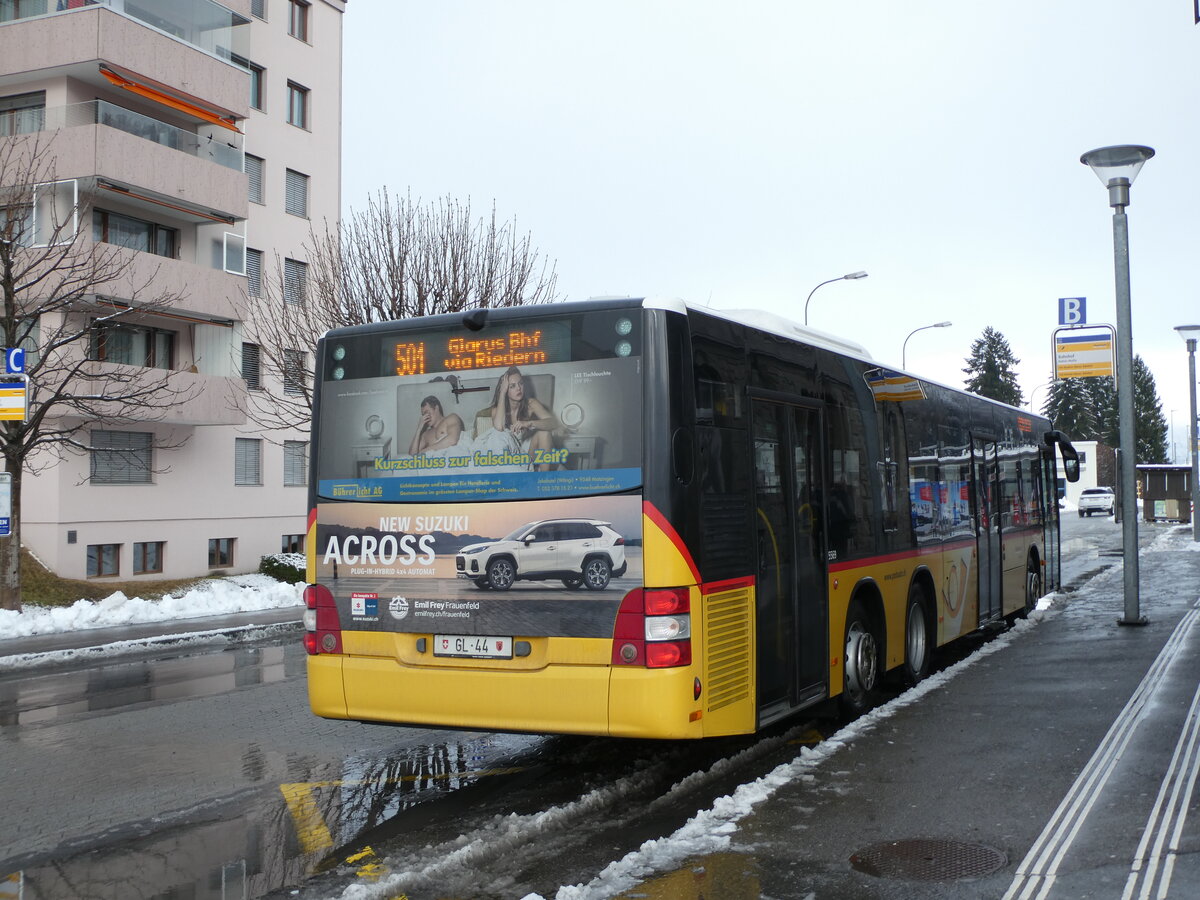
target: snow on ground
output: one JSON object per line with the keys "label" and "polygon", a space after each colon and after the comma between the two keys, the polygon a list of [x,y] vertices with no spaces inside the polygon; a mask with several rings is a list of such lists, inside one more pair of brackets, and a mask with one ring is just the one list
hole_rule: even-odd
{"label": "snow on ground", "polygon": [[121,626],[213,616],[302,605],[302,585],[284,584],[267,575],[247,574],[207,580],[177,595],[168,595],[156,600],[128,597],[119,591],[100,601],[80,600],[68,607],[43,607],[27,605],[22,612],[0,610],[0,638],[24,637],[112,626]]}

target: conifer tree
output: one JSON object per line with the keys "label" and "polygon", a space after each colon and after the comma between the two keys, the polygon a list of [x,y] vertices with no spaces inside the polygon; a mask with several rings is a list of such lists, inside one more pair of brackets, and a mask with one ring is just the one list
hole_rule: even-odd
{"label": "conifer tree", "polygon": [[1155,378],[1139,354],[1133,361],[1133,375],[1136,455],[1138,463],[1163,464],[1167,462],[1167,424],[1157,392]]}
{"label": "conifer tree", "polygon": [[1098,432],[1099,419],[1091,397],[1088,383],[1090,379],[1074,378],[1058,379],[1052,383],[1041,412],[1054,422],[1054,427],[1063,432],[1072,440],[1093,440]]}
{"label": "conifer tree", "polygon": [[1110,376],[1104,376],[1084,379],[1087,384],[1088,395],[1096,424],[1091,438],[1111,447],[1118,447],[1120,443],[1119,432],[1118,398],[1114,379]]}
{"label": "conifer tree", "polygon": [[965,383],[966,389],[976,394],[1016,406],[1022,404],[1022,394],[1017,379],[1015,367],[1021,361],[1015,357],[1006,338],[998,331],[987,325],[981,338],[973,342],[964,372],[969,376]]}

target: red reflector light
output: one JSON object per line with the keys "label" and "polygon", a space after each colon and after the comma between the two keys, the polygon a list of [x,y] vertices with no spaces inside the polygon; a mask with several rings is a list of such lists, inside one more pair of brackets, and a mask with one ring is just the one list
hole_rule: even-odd
{"label": "red reflector light", "polygon": [[650,616],[669,615],[688,612],[690,609],[689,592],[687,588],[673,588],[671,589],[647,589],[644,593],[644,604],[645,614]]}
{"label": "red reflector light", "polygon": [[690,641],[673,641],[669,642],[646,642],[645,648],[646,668],[660,668],[690,665],[691,661],[691,646]]}
{"label": "red reflector light", "polygon": [[306,613],[306,625],[314,630],[305,632],[303,640],[306,652],[311,655],[323,653],[341,653],[341,626],[335,599],[327,587],[318,584],[306,586],[303,595],[306,608],[315,612],[315,616]]}

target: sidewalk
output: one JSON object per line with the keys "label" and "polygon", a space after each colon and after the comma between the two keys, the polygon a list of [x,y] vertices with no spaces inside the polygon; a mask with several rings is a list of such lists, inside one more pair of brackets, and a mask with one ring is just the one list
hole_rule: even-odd
{"label": "sidewalk", "polygon": [[1130,896],[1200,897],[1200,810],[1188,819],[1200,763],[1196,701],[1200,696],[1200,551],[1156,551],[1153,546],[1140,554],[1141,611],[1150,621],[1140,628],[1117,625],[1124,612],[1122,568],[1119,562],[969,658],[909,701],[905,696],[842,730],[792,764],[788,782],[739,821],[727,851],[690,861],[678,870],[621,895],[672,900],[703,896],[730,900],[812,898],[1121,898],[1129,884]]}
{"label": "sidewalk", "polygon": [[178,619],[140,624],[77,630],[14,638],[0,639],[0,667],[6,658],[58,653],[63,651],[102,652],[104,647],[125,642],[136,642],[150,646],[190,639],[215,639],[258,628],[300,624],[303,607],[283,607],[234,614]]}

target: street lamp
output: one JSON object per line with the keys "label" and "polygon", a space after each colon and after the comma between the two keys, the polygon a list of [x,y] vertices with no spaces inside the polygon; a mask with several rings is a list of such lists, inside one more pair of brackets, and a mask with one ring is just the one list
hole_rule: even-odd
{"label": "street lamp", "polygon": [[902,346],[902,368],[906,368],[906,348],[908,340],[915,334],[920,331],[933,328],[942,328],[952,326],[952,321],[943,321],[931,325],[923,326],[914,330],[908,334]]}
{"label": "street lamp", "polygon": [[1200,542],[1200,480],[1200,457],[1197,452],[1200,448],[1200,441],[1197,436],[1197,389],[1196,356],[1197,340],[1200,335],[1200,325],[1187,325],[1174,328],[1185,339],[1189,360],[1189,393],[1190,415],[1188,422],[1187,436],[1191,465],[1191,498],[1193,533],[1193,542]]}
{"label": "street lamp", "polygon": [[1132,371],[1133,367],[1129,265],[1128,226],[1124,208],[1129,204],[1129,190],[1143,164],[1156,153],[1152,148],[1138,145],[1122,145],[1099,148],[1082,155],[1079,160],[1091,169],[1108,189],[1110,206],[1114,209],[1113,222],[1114,262],[1117,317],[1117,374],[1120,456],[1121,512],[1123,535],[1124,615],[1118,622],[1124,625],[1145,624],[1147,620],[1140,615],[1137,532],[1136,449]]}
{"label": "street lamp", "polygon": [[1051,381],[1049,382],[1043,383],[1036,386],[1031,390],[1029,400],[1029,408],[1031,412],[1036,412],[1035,401],[1036,392],[1041,389],[1052,386],[1056,381]]}
{"label": "street lamp", "polygon": [[864,271],[858,271],[824,281],[816,285],[809,294],[805,304],[804,315],[804,324],[808,326],[808,305],[813,294],[821,286],[841,280],[857,280],[867,277],[868,273]]}

